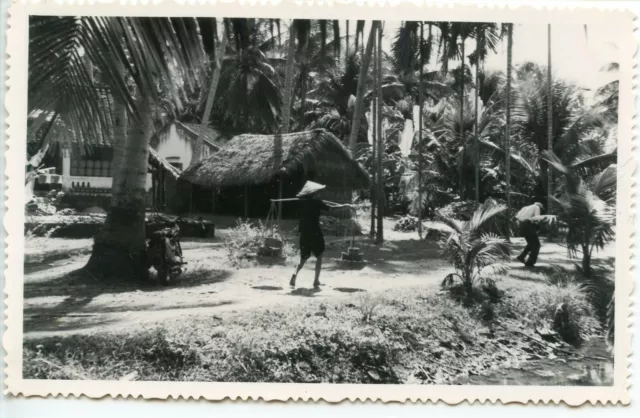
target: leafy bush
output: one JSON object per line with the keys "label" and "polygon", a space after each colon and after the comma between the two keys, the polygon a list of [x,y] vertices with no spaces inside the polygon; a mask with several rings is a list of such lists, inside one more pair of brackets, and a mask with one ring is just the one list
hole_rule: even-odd
{"label": "leafy bush", "polygon": [[438,211],[440,216],[463,221],[469,221],[477,207],[476,201],[468,201],[459,201],[453,202],[445,206]]}
{"label": "leafy bush", "polygon": [[407,215],[397,221],[393,229],[395,231],[408,232],[417,230],[418,222],[418,218],[414,216]]}
{"label": "leafy bush", "polygon": [[287,244],[285,240],[279,232],[277,225],[269,226],[260,221],[256,224],[240,219],[237,222],[235,227],[229,229],[224,241],[224,246],[227,257],[233,267],[239,268],[245,267],[263,244],[266,238],[272,238],[280,240],[284,242],[283,251],[285,255],[291,252],[291,246]]}

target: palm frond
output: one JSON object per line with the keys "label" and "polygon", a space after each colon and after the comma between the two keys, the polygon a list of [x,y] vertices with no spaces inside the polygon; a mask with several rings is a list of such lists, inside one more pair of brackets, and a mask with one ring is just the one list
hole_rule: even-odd
{"label": "palm frond", "polygon": [[507,209],[506,205],[498,204],[491,200],[487,200],[481,205],[478,208],[474,213],[469,223],[469,230],[471,234],[481,234],[485,228],[489,227],[491,223],[496,223],[496,216],[503,214]]}

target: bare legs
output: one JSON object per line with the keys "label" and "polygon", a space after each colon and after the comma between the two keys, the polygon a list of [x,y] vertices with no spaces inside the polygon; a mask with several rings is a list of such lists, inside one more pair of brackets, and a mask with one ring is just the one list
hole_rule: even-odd
{"label": "bare legs", "polygon": [[315,288],[319,288],[320,285],[319,278],[321,272],[322,262],[322,255],[319,255],[316,260],[315,271],[314,289]]}
{"label": "bare legs", "polygon": [[[320,276],[322,265],[322,255],[316,256],[315,274],[314,287],[317,288],[320,286],[319,278]],[[297,275],[303,267],[308,259],[309,258],[301,258],[300,262],[296,268],[295,272],[292,276],[290,282],[290,287],[295,287]]]}

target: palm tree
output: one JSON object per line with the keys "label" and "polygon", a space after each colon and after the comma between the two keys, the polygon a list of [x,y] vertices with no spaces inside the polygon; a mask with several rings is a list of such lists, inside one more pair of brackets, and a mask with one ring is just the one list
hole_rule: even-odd
{"label": "palm tree", "polygon": [[[309,122],[306,129],[324,128],[330,131],[344,142],[348,147],[350,129],[358,86],[358,79],[360,71],[360,64],[356,57],[352,55],[344,68],[336,67],[330,68],[326,73],[320,73],[315,82],[314,89],[309,92],[309,96],[312,101],[307,115]],[[363,129],[359,134],[358,140],[362,139],[367,132]],[[366,123],[366,117],[361,117],[361,123]]]}
{"label": "palm tree", "polygon": [[443,286],[451,286],[457,278],[462,284],[468,297],[472,297],[474,285],[478,282],[483,282],[491,285],[493,276],[503,274],[506,270],[506,265],[502,264],[508,262],[510,258],[511,247],[508,241],[494,233],[490,232],[498,217],[502,216],[507,209],[504,205],[495,204],[492,200],[488,200],[478,207],[469,221],[461,221],[445,216],[439,216],[440,220],[452,229],[451,235],[440,244],[444,254],[453,264],[455,272],[447,275],[443,281]]}
{"label": "palm tree", "polygon": [[469,60],[475,65],[475,85],[476,95],[475,93],[474,118],[475,122],[474,129],[475,144],[474,149],[474,159],[476,160],[475,169],[475,195],[476,203],[479,204],[480,198],[480,173],[479,156],[480,148],[478,134],[478,119],[480,91],[480,66],[486,58],[489,49],[495,52],[500,38],[498,31],[498,25],[494,23],[480,23],[476,25],[476,49]]}
{"label": "palm tree", "polygon": [[219,85],[223,88],[214,104],[214,114],[217,124],[242,132],[274,132],[278,130],[281,113],[282,99],[280,79],[280,70],[285,69],[286,59],[280,50],[278,41],[269,34],[270,19],[255,19],[233,18],[229,20],[229,41],[228,53],[224,55]]}
{"label": "palm tree", "polygon": [[617,178],[615,163],[611,165],[587,182],[580,177],[575,166],[566,167],[562,162],[553,152],[544,151],[542,158],[564,178],[564,191],[559,199],[552,196],[553,202],[558,210],[557,216],[559,221],[567,225],[568,229],[566,240],[567,247],[571,256],[575,256],[579,251],[582,255],[581,270],[585,277],[592,277],[591,261],[594,249],[602,249],[608,243],[615,239],[614,227],[616,214],[615,205]]}
{"label": "palm tree", "polygon": [[[547,122],[548,128],[547,135],[547,150],[553,150],[553,106],[552,97],[553,99],[552,90],[553,86],[552,75],[552,61],[551,38],[551,24],[548,24],[548,55],[547,78],[547,113],[548,111]],[[553,176],[551,170],[547,170],[547,213],[552,213],[552,206],[551,206],[553,194]]]}
{"label": "palm tree", "polygon": [[[419,89],[419,102],[418,141],[417,145],[418,151],[418,201],[417,214],[418,222],[417,227],[419,239],[422,240],[423,236],[422,231],[422,158],[423,120],[424,92],[424,83],[423,85],[425,58],[423,48],[420,48]],[[424,22],[422,22],[420,26],[420,45],[422,45],[424,41]]]}
{"label": "palm tree", "polygon": [[[29,108],[57,112],[60,121],[88,142],[101,138],[104,132],[113,132],[112,107],[106,105],[100,92],[107,90],[107,96],[118,98],[125,105],[130,118],[128,134],[120,164],[121,172],[116,174],[112,202],[103,229],[95,238],[93,253],[86,267],[94,273],[106,277],[121,277],[142,276],[146,271],[144,217],[145,204],[144,185],[146,179],[148,159],[148,141],[151,134],[153,115],[151,104],[164,95],[169,97],[179,106],[185,89],[194,89],[206,61],[195,19],[86,17],[34,17],[30,19],[29,76]],[[96,88],[80,56],[81,49],[99,71],[107,88]],[[123,76],[122,66],[136,88],[135,94],[131,93]],[[168,51],[172,51],[172,57],[167,57]]]}
{"label": "palm tree", "polygon": [[363,101],[366,88],[366,81],[368,69],[372,53],[375,34],[378,29],[379,23],[378,21],[373,21],[367,43],[365,52],[362,58],[361,67],[354,109],[353,119],[349,141],[349,149],[352,155],[355,155],[356,146],[364,104]]}
{"label": "palm tree", "polygon": [[[507,205],[507,212],[508,214],[507,223],[510,219],[511,209],[511,97],[512,93],[511,89],[512,69],[512,62],[513,24],[509,23],[507,29],[507,39],[508,43],[507,50],[507,82],[506,105],[505,145],[504,148],[507,154],[505,160],[506,184],[505,190]],[[510,236],[510,228],[506,227],[507,241]]]}
{"label": "palm tree", "polygon": [[378,68],[375,72],[377,78],[375,87],[377,91],[376,104],[377,102],[376,110],[377,114],[376,121],[377,124],[376,129],[378,136],[378,149],[377,158],[378,180],[377,184],[378,194],[378,204],[376,240],[377,243],[382,243],[384,239],[383,223],[385,204],[385,199],[383,185],[383,160],[382,155],[384,152],[384,147],[382,127],[382,45],[383,30],[382,23],[383,22],[379,21],[377,27],[378,35],[376,61],[374,64]]}
{"label": "palm tree", "polygon": [[[314,83],[317,78],[335,68],[336,61],[333,57],[326,54],[325,52],[329,35],[327,31],[327,20],[312,21],[310,20],[296,20],[294,24],[298,45],[296,52],[296,56],[297,72],[295,72],[294,89],[300,101],[299,112],[299,125],[303,130],[306,126],[307,108],[308,103],[307,94],[314,87]],[[332,43],[336,46],[340,46],[339,30],[339,26],[333,25],[334,30],[331,37],[333,38]]]}
{"label": "palm tree", "polygon": [[[228,37],[227,34],[227,24],[223,18],[222,38],[219,47],[219,51],[215,54],[215,40],[217,37],[217,21],[213,17],[213,24],[211,32],[211,36],[213,40],[210,56],[212,67],[212,76],[201,122],[203,127],[208,127],[210,117],[220,78],[222,67],[222,63],[226,49]],[[195,145],[193,155],[191,162],[193,164],[197,163],[201,158],[203,145],[203,137],[198,134]]]}

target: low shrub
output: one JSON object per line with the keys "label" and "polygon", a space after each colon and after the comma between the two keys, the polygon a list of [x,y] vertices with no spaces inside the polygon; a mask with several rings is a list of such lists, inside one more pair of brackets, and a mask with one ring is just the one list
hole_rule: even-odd
{"label": "low shrub", "polygon": [[286,241],[279,231],[277,225],[269,226],[260,221],[257,225],[245,220],[238,220],[235,227],[229,229],[224,241],[224,248],[228,259],[231,265],[237,268],[244,267],[251,262],[258,250],[263,244],[266,238],[274,238],[283,241],[283,252],[285,256],[292,253],[292,247]]}
{"label": "low shrub", "polygon": [[418,226],[418,218],[410,215],[406,215],[397,221],[393,229],[395,231],[408,232],[412,231],[416,231]]}
{"label": "low shrub", "polygon": [[578,345],[586,339],[598,332],[601,328],[588,295],[583,285],[575,282],[561,284],[537,286],[526,292],[515,292],[501,307],[501,311],[499,315],[514,319],[524,323],[530,330],[549,329],[554,331],[566,342],[573,345]]}

